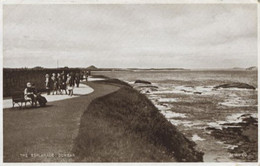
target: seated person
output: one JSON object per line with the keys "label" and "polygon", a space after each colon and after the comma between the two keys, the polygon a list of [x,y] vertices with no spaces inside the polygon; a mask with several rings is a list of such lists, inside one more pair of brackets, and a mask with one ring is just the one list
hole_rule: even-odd
{"label": "seated person", "polygon": [[31,83],[29,82],[28,81],[27,86],[24,91],[24,98],[26,99],[30,99],[32,102],[32,106],[34,106],[34,103],[36,107],[37,105],[37,95],[35,93],[35,89],[33,88]]}
{"label": "seated person", "polygon": [[46,98],[41,95],[42,94],[38,92],[35,86],[36,85],[32,83],[31,86],[33,94],[36,96],[36,104],[38,102],[40,106],[45,106],[47,102]]}

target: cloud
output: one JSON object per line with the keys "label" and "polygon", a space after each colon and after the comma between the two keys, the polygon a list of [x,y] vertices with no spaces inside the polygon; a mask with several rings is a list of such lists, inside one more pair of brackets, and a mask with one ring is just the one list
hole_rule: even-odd
{"label": "cloud", "polygon": [[[57,58],[61,61],[61,65],[72,66],[87,66],[93,64],[102,67],[185,67],[189,68],[206,67],[228,67],[239,66],[244,67],[256,65],[257,53],[257,5],[232,5],[228,4],[220,5],[200,5],[196,4],[190,5],[172,4],[174,5],[4,5],[4,67],[38,66],[55,67]],[[27,59],[23,62],[21,59]]]}

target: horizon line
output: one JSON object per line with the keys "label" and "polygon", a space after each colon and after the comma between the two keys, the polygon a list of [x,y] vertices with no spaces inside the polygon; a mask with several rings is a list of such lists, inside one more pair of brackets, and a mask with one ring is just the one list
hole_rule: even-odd
{"label": "horizon line", "polygon": [[258,66],[240,67],[207,67],[193,68],[177,67],[97,67],[94,65],[89,65],[91,66],[83,67],[71,67],[67,66],[61,67],[44,67],[40,66],[30,67],[3,67],[3,69],[33,69],[37,68],[48,69],[53,69],[70,68],[88,68],[93,66],[94,67],[98,69],[244,69],[251,68],[253,67],[258,68]]}

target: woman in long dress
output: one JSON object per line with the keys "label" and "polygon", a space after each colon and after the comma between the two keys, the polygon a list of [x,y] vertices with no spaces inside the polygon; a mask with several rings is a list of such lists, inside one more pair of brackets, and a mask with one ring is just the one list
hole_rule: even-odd
{"label": "woman in long dress", "polygon": [[73,94],[74,83],[72,77],[72,76],[68,74],[67,76],[67,80],[66,84],[67,82],[67,87],[69,94],[67,95],[72,96]]}
{"label": "woman in long dress", "polygon": [[57,80],[56,75],[57,74],[53,73],[51,78],[52,82],[52,94],[53,96],[55,91],[57,96]]}
{"label": "woman in long dress", "polygon": [[50,82],[49,74],[46,74],[45,77],[45,86],[47,93],[47,95],[50,95],[50,85],[51,87]]}
{"label": "woman in long dress", "polygon": [[57,75],[57,90],[59,94],[62,94],[61,90],[62,82],[61,74],[59,72]]}

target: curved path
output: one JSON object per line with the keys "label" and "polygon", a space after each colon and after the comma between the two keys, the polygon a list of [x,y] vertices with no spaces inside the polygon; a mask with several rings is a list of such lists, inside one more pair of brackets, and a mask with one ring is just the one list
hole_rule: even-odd
{"label": "curved path", "polygon": [[[55,101],[68,99],[81,96],[84,95],[92,93],[94,90],[88,86],[84,84],[81,83],[79,86],[80,87],[74,88],[74,94],[77,94],[73,96],[71,96],[65,95],[65,92],[63,92],[63,95],[47,95],[47,93],[42,94],[42,96],[44,96],[47,100],[49,102]],[[4,99],[3,102],[3,106],[4,110],[6,108],[11,108],[13,107],[12,103],[12,99],[10,98],[8,99]],[[15,106],[15,107],[19,107],[16,103]],[[30,105],[28,102],[27,105]]]}
{"label": "curved path", "polygon": [[90,82],[85,83],[94,89],[93,93],[75,98],[52,102],[48,103],[48,106],[40,108],[16,109],[3,109],[3,127],[4,133],[3,137],[4,141],[4,162],[66,162],[73,161],[73,154],[71,152],[74,144],[74,140],[77,136],[80,124],[81,117],[84,112],[93,99],[106,95],[116,91],[120,88],[113,85]]}

